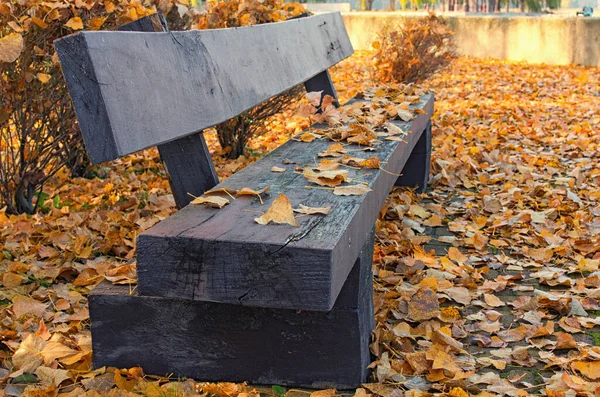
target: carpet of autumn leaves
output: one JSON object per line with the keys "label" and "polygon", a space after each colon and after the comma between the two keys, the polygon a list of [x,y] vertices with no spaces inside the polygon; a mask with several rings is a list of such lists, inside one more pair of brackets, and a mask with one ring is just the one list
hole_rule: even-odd
{"label": "carpet of autumn leaves", "polygon": [[[377,225],[374,286],[377,327],[373,334],[373,378],[354,394],[363,397],[536,395],[560,396],[597,395],[600,385],[600,274],[600,203],[600,173],[595,160],[600,141],[600,71],[596,68],[544,66],[461,58],[423,84],[436,93],[431,188],[422,196],[405,189],[395,190],[386,202]],[[139,369],[90,368],[91,350],[86,294],[105,277],[114,282],[135,282],[135,237],[176,210],[156,151],[150,150],[96,168],[96,179],[71,179],[61,172],[50,181],[43,213],[31,216],[8,216],[0,212],[0,236],[2,284],[0,291],[1,395],[60,396],[136,395],[161,396],[206,395],[251,397],[264,389],[226,383],[216,384],[151,377]],[[370,82],[368,53],[359,54],[334,69],[333,76],[343,101]],[[306,127],[306,121],[290,112],[276,118],[271,132],[252,141],[249,153],[266,153]],[[220,178],[227,177],[255,159],[246,157],[224,161],[214,133],[207,133]],[[317,391],[313,397],[332,397],[336,391]],[[288,391],[288,397],[305,396],[311,392]]]}

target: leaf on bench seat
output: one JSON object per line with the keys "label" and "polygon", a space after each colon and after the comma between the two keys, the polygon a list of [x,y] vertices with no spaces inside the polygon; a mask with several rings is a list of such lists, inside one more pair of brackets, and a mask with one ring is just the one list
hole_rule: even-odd
{"label": "leaf on bench seat", "polygon": [[218,196],[211,196],[209,197],[198,197],[191,201],[190,204],[194,204],[197,205],[202,204],[215,208],[222,208],[226,205],[230,203],[230,201],[226,198],[225,198]]}
{"label": "leaf on bench seat", "polygon": [[365,185],[359,184],[360,185],[337,186],[334,190],[334,195],[342,196],[361,195],[373,190],[369,188],[369,187]]}
{"label": "leaf on bench seat", "polygon": [[310,215],[318,214],[327,215],[331,209],[331,206],[325,207],[311,207],[300,204],[298,209],[293,209],[293,211],[299,213],[303,214]]}
{"label": "leaf on bench seat", "polygon": [[273,202],[265,214],[259,217],[254,219],[258,224],[266,225],[272,222],[279,224],[289,224],[293,226],[299,226],[294,216],[292,205],[288,198],[284,194],[280,193],[278,197]]}
{"label": "leaf on bench seat", "polygon": [[317,184],[323,186],[335,187],[348,180],[348,171],[344,170],[319,171],[318,169],[313,169],[306,167],[303,172],[304,177],[309,181]]}

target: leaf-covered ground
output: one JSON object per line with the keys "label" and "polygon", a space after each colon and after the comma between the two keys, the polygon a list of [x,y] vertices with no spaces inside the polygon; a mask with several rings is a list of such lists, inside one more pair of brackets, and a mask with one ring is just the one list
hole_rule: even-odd
{"label": "leaf-covered ground", "polygon": [[[377,225],[374,286],[377,327],[373,335],[373,379],[355,394],[391,397],[427,395],[478,396],[509,395],[590,396],[600,393],[600,254],[600,170],[597,163],[600,129],[600,72],[597,68],[541,66],[462,58],[424,84],[436,93],[431,189],[421,197],[405,189],[391,193]],[[0,215],[0,236],[2,284],[0,291],[0,381],[0,394],[45,396],[116,395],[216,395],[227,397],[254,395],[253,387],[170,380],[144,375],[141,369],[90,368],[91,350],[86,293],[104,277],[115,282],[135,281],[135,236],[175,211],[174,203],[155,151],[151,150],[96,168],[98,179],[71,179],[61,173],[48,185],[44,213],[29,217]],[[346,99],[368,82],[368,54],[359,54],[334,70],[335,86]],[[307,122],[290,112],[278,118],[271,132],[253,142],[250,152],[259,156],[305,128]],[[208,137],[222,179],[248,164],[253,158],[223,161],[214,135]],[[331,397],[334,391],[322,391],[313,397]]]}

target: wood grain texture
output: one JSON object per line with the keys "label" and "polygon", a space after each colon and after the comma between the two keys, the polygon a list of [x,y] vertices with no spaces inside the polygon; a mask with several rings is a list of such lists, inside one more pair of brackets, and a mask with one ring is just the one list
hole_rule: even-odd
{"label": "wood grain texture", "polygon": [[[158,145],[158,150],[167,174],[172,193],[178,209],[183,208],[194,198],[190,195],[198,196],[215,186],[219,182],[213,162],[202,132],[201,132]],[[167,22],[162,13],[150,15],[129,23],[118,28],[119,31],[168,32]]]}
{"label": "wood grain texture", "polygon": [[56,41],[55,46],[71,95],[82,131],[89,143],[88,150],[93,162],[102,162],[186,136],[227,120],[271,97],[311,78],[351,55],[353,51],[340,14],[331,13],[277,23],[238,28],[160,33],[114,32],[79,32]]}
{"label": "wood grain texture", "polygon": [[395,184],[397,186],[408,186],[416,188],[417,192],[421,193],[426,190],[429,177],[432,145],[431,144],[431,122],[429,122],[412,152],[407,162],[402,171],[402,175],[397,180]]}
{"label": "wood grain texture", "polygon": [[90,293],[89,297],[94,363],[95,367],[109,366],[127,368],[140,365],[148,374],[192,377],[204,381],[229,381],[302,387],[352,389],[366,381],[370,362],[369,341],[373,327],[372,276],[373,239],[371,234],[352,270],[332,311],[320,312],[257,308],[217,303],[188,301],[179,299],[142,296],[131,294],[129,286],[116,286],[104,281]]}
{"label": "wood grain texture", "polygon": [[[417,106],[426,112],[410,122],[395,122],[399,127],[408,132],[404,142],[382,140],[376,152],[351,154],[362,157],[378,156],[387,172],[379,170],[348,170],[355,182],[365,182],[373,191],[361,196],[337,197],[329,190],[304,188],[309,184],[302,175],[294,172],[294,165],[284,165],[286,158],[303,166],[312,165],[317,154],[332,143],[321,139],[309,143],[289,141],[256,163],[249,165],[216,187],[239,189],[246,187],[261,189],[270,185],[270,196],[265,196],[265,204],[261,205],[258,199],[252,196],[240,197],[220,210],[193,205],[187,207],[140,235],[137,242],[138,287],[141,294],[265,307],[302,309],[327,311],[331,309],[351,269],[374,224],[381,206],[397,178],[393,173],[400,173],[433,113],[433,97],[427,94]],[[298,219],[299,227],[284,225],[258,225],[253,219],[266,210],[278,193],[286,194],[296,209],[299,204],[315,207],[333,206],[328,216],[307,216]],[[286,167],[284,174],[270,172],[272,166]],[[347,149],[359,149],[354,144]]]}

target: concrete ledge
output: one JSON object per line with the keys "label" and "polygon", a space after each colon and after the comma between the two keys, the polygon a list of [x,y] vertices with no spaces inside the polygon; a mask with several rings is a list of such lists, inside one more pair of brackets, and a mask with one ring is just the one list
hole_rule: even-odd
{"label": "concrete ledge", "polygon": [[[600,17],[586,18],[547,16],[538,16],[450,15],[445,17],[454,33],[458,53],[482,58],[489,57],[504,60],[527,61],[533,63],[543,63],[557,65],[577,64],[600,67]],[[424,15],[409,15],[399,12],[353,12],[343,14],[345,24],[354,48],[359,50],[368,49],[377,32],[387,23],[400,22],[408,18],[420,18]]]}

